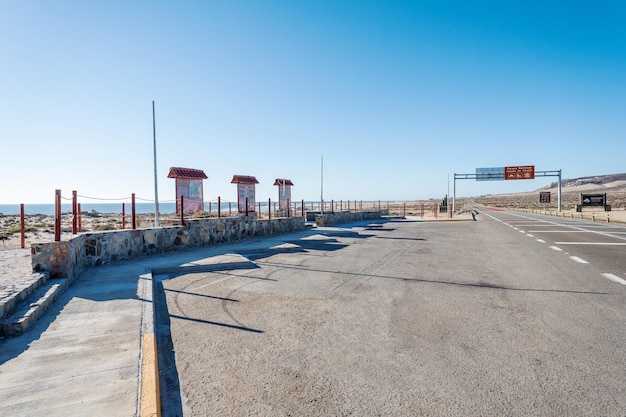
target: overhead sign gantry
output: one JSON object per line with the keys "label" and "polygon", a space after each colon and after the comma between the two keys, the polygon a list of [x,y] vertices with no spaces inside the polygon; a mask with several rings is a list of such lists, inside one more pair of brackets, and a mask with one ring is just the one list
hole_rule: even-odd
{"label": "overhead sign gantry", "polygon": [[503,167],[481,168],[476,168],[475,174],[454,174],[453,193],[453,211],[456,211],[456,179],[473,179],[477,181],[489,181],[534,179],[538,177],[558,176],[558,206],[557,211],[561,211],[562,192],[561,181],[561,170],[541,171],[535,171],[534,165],[527,165],[523,166],[511,166]]}

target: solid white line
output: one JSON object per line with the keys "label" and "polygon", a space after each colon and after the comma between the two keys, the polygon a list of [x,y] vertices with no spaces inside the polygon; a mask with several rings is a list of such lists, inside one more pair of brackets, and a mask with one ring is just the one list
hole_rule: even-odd
{"label": "solid white line", "polygon": [[623,279],[613,274],[607,273],[603,273],[602,275],[606,278],[615,282],[619,283],[623,285],[626,285],[626,280]]}
{"label": "solid white line", "polygon": [[626,243],[621,243],[601,242],[555,242],[555,244],[568,245],[591,245],[610,246],[626,246]]}
{"label": "solid white line", "polygon": [[556,251],[562,251],[562,249],[558,247],[554,246],[550,246],[550,248]]}
{"label": "solid white line", "polygon": [[541,233],[594,233],[594,232],[586,230],[537,230],[531,230],[528,232]]}
{"label": "solid white line", "polygon": [[589,263],[585,260],[575,256],[570,256],[570,259],[574,260],[576,262],[583,264],[587,264]]}

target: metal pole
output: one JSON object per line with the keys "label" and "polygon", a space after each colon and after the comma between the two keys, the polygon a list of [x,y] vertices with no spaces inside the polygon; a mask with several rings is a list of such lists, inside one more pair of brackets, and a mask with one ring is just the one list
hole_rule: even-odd
{"label": "metal pole", "polygon": [[454,173],[453,186],[453,196],[452,207],[454,212],[456,212],[456,173]]}
{"label": "metal pole", "polygon": [[561,175],[561,171],[559,168],[558,173],[558,211],[561,212],[562,210],[561,201],[562,203],[562,190]]}
{"label": "metal pole", "polygon": [[320,204],[321,210],[320,214],[324,214],[323,199],[323,154],[321,157],[321,187]]}
{"label": "metal pole", "polygon": [[155,227],[159,227],[159,210],[158,189],[157,162],[156,139],[155,114],[155,103],[153,99],[152,103],[153,117],[153,140],[154,162],[154,177],[155,199]]}

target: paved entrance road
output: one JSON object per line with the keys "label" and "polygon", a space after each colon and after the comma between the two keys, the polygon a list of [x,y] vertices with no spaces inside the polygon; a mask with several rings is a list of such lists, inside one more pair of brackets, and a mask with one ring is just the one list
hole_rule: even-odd
{"label": "paved entrance road", "polygon": [[590,256],[587,264],[575,261],[550,240],[533,238],[482,212],[478,222],[431,223],[406,221],[386,222],[382,228],[366,228],[364,224],[316,230],[216,249],[212,255],[156,277],[161,289],[157,304],[164,389],[164,415],[206,416],[217,415],[306,416],[310,415],[519,416],[622,416],[626,414],[626,287],[601,275],[606,271],[619,275],[619,269],[604,268],[603,259]]}

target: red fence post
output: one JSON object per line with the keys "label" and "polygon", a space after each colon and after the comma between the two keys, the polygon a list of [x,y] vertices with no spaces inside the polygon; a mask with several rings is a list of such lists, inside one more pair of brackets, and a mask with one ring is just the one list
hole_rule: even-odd
{"label": "red fence post", "polygon": [[180,197],[180,208],[181,206],[180,215],[180,220],[181,226],[184,226],[184,198],[182,194]]}
{"label": "red fence post", "polygon": [[55,192],[55,228],[54,237],[55,241],[61,241],[61,189],[56,189]]}
{"label": "red fence post", "polygon": [[406,217],[406,202],[403,202],[403,216]]}
{"label": "red fence post", "polygon": [[122,229],[125,229],[125,203],[122,203]]}
{"label": "red fence post", "polygon": [[72,234],[76,234],[77,232],[77,191],[73,189],[72,194]]}
{"label": "red fence post", "polygon": [[77,203],[77,208],[78,226],[78,231],[79,233],[82,232],[82,228],[81,209],[81,204],[79,203]]}
{"label": "red fence post", "polygon": [[304,201],[302,198],[301,203],[302,216],[306,221],[305,214],[305,206]]}
{"label": "red fence post", "polygon": [[271,220],[271,198],[268,198],[268,219]]}
{"label": "red fence post", "polygon": [[221,197],[218,196],[218,208],[217,210],[218,214],[218,218],[221,218]]}
{"label": "red fence post", "polygon": [[231,202],[227,203],[229,204],[229,215],[233,215],[232,214]]}
{"label": "red fence post", "polygon": [[136,216],[135,197],[135,193],[132,193],[131,196],[131,217],[132,229],[135,230],[136,230],[137,226],[136,221]]}
{"label": "red fence post", "polygon": [[21,248],[24,249],[25,247],[25,220],[24,207],[24,203],[20,204],[20,214],[21,234]]}

